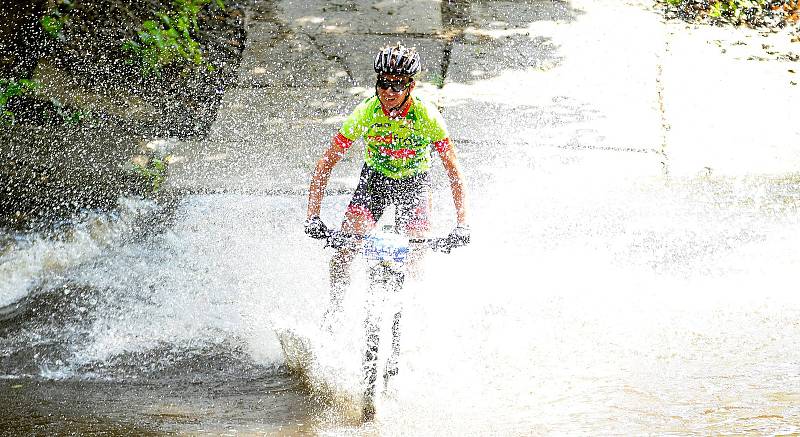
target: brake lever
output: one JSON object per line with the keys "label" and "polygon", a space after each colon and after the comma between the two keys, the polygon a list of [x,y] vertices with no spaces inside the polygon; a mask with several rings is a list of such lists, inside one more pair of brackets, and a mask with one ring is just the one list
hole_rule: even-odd
{"label": "brake lever", "polygon": [[452,248],[449,242],[448,238],[437,238],[429,240],[429,243],[432,250],[443,253],[448,254],[450,253]]}
{"label": "brake lever", "polygon": [[324,248],[329,248],[338,249],[343,247],[349,244],[354,245],[362,237],[352,234],[345,234],[340,232],[332,231],[327,234],[325,238],[325,244]]}

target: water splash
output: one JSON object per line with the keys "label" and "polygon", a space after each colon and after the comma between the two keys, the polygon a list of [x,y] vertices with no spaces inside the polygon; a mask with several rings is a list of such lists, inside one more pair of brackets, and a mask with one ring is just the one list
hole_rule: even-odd
{"label": "water splash", "polygon": [[[799,228],[795,182],[763,178],[627,184],[620,180],[591,180],[550,175],[529,178],[524,186],[508,186],[504,177],[482,180],[473,196],[473,245],[449,256],[430,254],[426,282],[405,290],[401,366],[395,393],[380,399],[376,421],[367,427],[353,426],[333,399],[318,414],[317,431],[323,434],[370,434],[506,435],[537,433],[712,433],[756,429],[764,433],[790,432],[798,417],[792,403],[800,389],[796,370],[799,306],[794,291],[800,259],[796,256]],[[207,379],[257,374],[281,365],[283,358],[274,331],[284,325],[317,327],[328,300],[326,270],[328,254],[301,232],[306,200],[295,196],[210,195],[186,197],[176,210],[169,230],[104,250],[102,256],[78,263],[46,289],[66,295],[66,317],[55,339],[68,346],[49,360],[27,357],[42,365],[39,376],[59,378],[72,375],[153,378],[164,376]],[[355,285],[345,299],[346,318],[335,336],[310,335],[329,349],[319,359],[320,372],[342,390],[358,394],[365,279],[354,266]],[[348,198],[332,195],[323,208],[325,222],[336,223]],[[437,208],[435,234],[447,231],[452,210]],[[436,192],[437,205],[449,205],[446,187]],[[33,329],[40,341],[58,330]],[[5,342],[4,350],[22,345]]]}
{"label": "water splash", "polygon": [[120,198],[118,211],[112,215],[95,213],[89,213],[83,218],[69,225],[65,232],[56,231],[55,235],[27,234],[14,236],[8,239],[0,253],[0,277],[4,278],[0,283],[0,307],[11,304],[30,293],[37,286],[49,279],[57,278],[74,267],[98,257],[107,249],[122,243],[133,236],[136,220],[153,212],[157,207],[155,202],[129,198]]}

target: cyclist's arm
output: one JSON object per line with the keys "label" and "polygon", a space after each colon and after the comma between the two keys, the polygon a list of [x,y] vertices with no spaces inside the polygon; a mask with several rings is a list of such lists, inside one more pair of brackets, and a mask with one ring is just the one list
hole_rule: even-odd
{"label": "cyclist's arm", "polygon": [[353,141],[348,139],[339,132],[332,140],[330,145],[317,162],[310,184],[307,214],[308,218],[320,215],[321,202],[330,177],[331,172],[334,167],[344,155],[347,149],[352,145]]}
{"label": "cyclist's arm", "polygon": [[456,211],[458,224],[467,225],[467,214],[466,197],[463,174],[460,168],[455,149],[450,143],[449,138],[443,140],[435,143],[435,147],[440,156],[451,186],[451,190]]}

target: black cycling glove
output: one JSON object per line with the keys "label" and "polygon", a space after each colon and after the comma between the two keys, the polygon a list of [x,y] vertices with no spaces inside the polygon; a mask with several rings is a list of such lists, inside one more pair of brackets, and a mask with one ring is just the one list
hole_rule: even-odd
{"label": "black cycling glove", "polygon": [[451,231],[447,238],[447,244],[450,248],[461,247],[467,245],[470,241],[470,229],[468,225],[460,224],[452,231]]}
{"label": "black cycling glove", "polygon": [[326,238],[331,234],[327,227],[324,223],[319,216],[313,216],[307,219],[305,223],[305,233],[312,238],[317,239],[322,239]]}

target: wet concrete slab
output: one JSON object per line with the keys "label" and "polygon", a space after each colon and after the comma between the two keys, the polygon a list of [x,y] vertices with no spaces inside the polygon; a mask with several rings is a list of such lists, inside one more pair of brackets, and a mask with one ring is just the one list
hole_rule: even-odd
{"label": "wet concrete slab", "polygon": [[297,88],[301,87],[346,86],[352,82],[345,66],[333,56],[327,54],[321,49],[320,44],[307,35],[277,30],[276,25],[270,22],[255,22],[248,27],[256,37],[248,41],[241,62],[239,80],[239,87],[284,87]]}
{"label": "wet concrete slab", "polygon": [[572,22],[582,12],[571,7],[566,2],[538,1],[496,1],[492,2],[462,2],[461,7],[452,11],[462,25],[449,27],[457,35],[449,50],[449,64],[447,70],[446,82],[464,82],[475,81],[493,77],[507,69],[520,69],[537,68],[553,63],[557,58],[557,48],[553,44],[551,38],[539,34],[533,28],[537,22]]}
{"label": "wet concrete slab", "polygon": [[539,21],[563,21],[568,22],[573,20],[585,12],[573,1],[555,0],[496,0],[492,1],[474,1],[466,2],[466,12],[470,18],[469,25],[479,27],[490,27],[496,29],[525,28],[531,23]]}
{"label": "wet concrete slab", "polygon": [[[453,129],[473,138],[567,148],[659,153],[662,142],[656,77],[659,48],[632,41],[618,33],[618,26],[628,27],[648,36],[648,41],[659,36],[647,28],[658,28],[658,19],[642,10],[575,1],[571,9],[545,13],[528,11],[528,20],[507,23],[492,21],[509,14],[493,10],[485,4],[469,17],[471,25],[453,45],[447,83],[442,93],[445,109]],[[608,50],[609,43],[624,48],[618,52]],[[500,2],[506,9],[512,5]]]}
{"label": "wet concrete slab", "polygon": [[549,104],[529,105],[518,105],[500,102],[464,99],[456,102],[447,99],[443,111],[452,136],[477,142],[494,143],[507,143],[534,145],[547,145],[568,144],[577,140],[582,134],[578,128],[581,123],[585,123],[591,111],[576,102],[563,99],[553,101]]}
{"label": "wet concrete slab", "polygon": [[358,35],[347,34],[341,35],[329,36],[318,41],[325,53],[336,57],[346,68],[355,85],[372,89],[374,85],[376,76],[373,65],[376,51],[382,47],[400,42],[407,46],[416,48],[420,54],[422,65],[422,70],[419,74],[419,80],[431,80],[441,75],[441,68],[444,57],[445,40],[435,37],[424,37],[400,35]]}
{"label": "wet concrete slab", "polygon": [[[297,88],[242,88],[226,93],[217,119],[208,138],[198,142],[184,142],[173,150],[168,183],[170,187],[192,191],[259,192],[300,192],[305,190],[317,159],[333,137],[345,115],[364,98],[359,89]],[[342,169],[359,165],[357,153],[351,153],[342,161]],[[330,187],[336,190],[335,181]]]}
{"label": "wet concrete slab", "polygon": [[305,35],[296,35],[282,41],[253,42],[243,56],[239,78],[241,87],[288,87],[292,88],[315,87],[348,87],[353,86],[372,87],[375,80],[375,73],[373,69],[374,50],[366,51],[358,50],[357,47],[371,47],[378,48],[399,42],[417,49],[420,53],[425,65],[419,75],[420,80],[430,80],[440,76],[443,59],[444,40],[439,39],[375,35],[337,35],[315,40]]}
{"label": "wet concrete slab", "polygon": [[[228,92],[209,139],[182,147],[173,170],[172,186],[232,190],[305,190],[312,167],[340,123],[360,99],[373,93],[373,56],[378,47],[399,41],[419,49],[424,60],[417,93],[441,108],[454,139],[463,152],[465,164],[483,169],[520,155],[531,170],[563,166],[611,176],[654,177],[693,175],[707,168],[732,173],[793,171],[800,164],[796,150],[786,144],[800,137],[793,109],[774,114],[762,109],[750,117],[759,128],[728,129],[725,125],[750,108],[768,108],[776,102],[791,109],[799,88],[775,87],[772,79],[788,81],[791,66],[777,60],[738,62],[714,61],[713,50],[720,50],[712,35],[665,22],[651,4],[637,0],[619,2],[530,0],[373,2],[361,1],[283,1],[259,2],[248,13],[248,40],[240,75],[240,89]],[[346,189],[357,173],[361,153],[351,153],[330,187],[335,190]],[[697,65],[712,73],[718,82],[697,81]],[[218,175],[204,174],[216,165]],[[722,35],[733,35],[732,29],[721,29]],[[222,174],[236,175],[228,181]]]}
{"label": "wet concrete slab", "polygon": [[[240,142],[231,141],[222,143],[187,144],[174,155],[174,162],[170,168],[169,189],[197,193],[215,192],[240,193],[305,194],[317,159],[327,145],[327,141],[284,144],[276,141],[264,141],[261,145],[244,144]],[[341,191],[352,190],[357,180],[359,170],[363,162],[362,152],[359,147],[354,147],[336,168],[329,184],[330,191]]]}
{"label": "wet concrete slab", "polygon": [[278,1],[278,9],[281,19],[296,31],[321,36],[328,34],[431,34],[441,30],[441,9],[439,1],[423,0],[409,0],[403,1],[383,0],[379,1],[365,0],[340,0],[336,1],[314,0],[307,1],[289,0]]}
{"label": "wet concrete slab", "polygon": [[526,34],[520,35],[511,35],[495,38],[470,32],[452,45],[446,80],[447,83],[470,83],[498,76],[505,70],[547,69],[557,64],[559,59],[558,52],[551,39],[546,37]]}
{"label": "wet concrete slab", "polygon": [[267,88],[241,88],[227,92],[220,108],[217,120],[208,137],[208,141],[220,141],[230,139],[232,135],[238,138],[262,138],[275,131],[260,132],[259,128],[273,125],[277,127],[304,126],[310,123],[327,124],[333,132],[344,117],[354,106],[368,95],[369,91],[357,87],[337,88],[291,88],[269,87]]}
{"label": "wet concrete slab", "polygon": [[800,85],[790,85],[798,82],[798,62],[790,60],[792,54],[800,53],[800,43],[789,44],[790,37],[784,33],[762,33],[746,29],[719,29],[707,26],[691,28],[688,32],[685,25],[671,23],[667,26],[668,44],[663,66],[665,97],[664,101],[666,120],[670,126],[666,138],[671,173],[676,176],[762,174],[780,174],[797,171],[800,166],[800,103]]}

